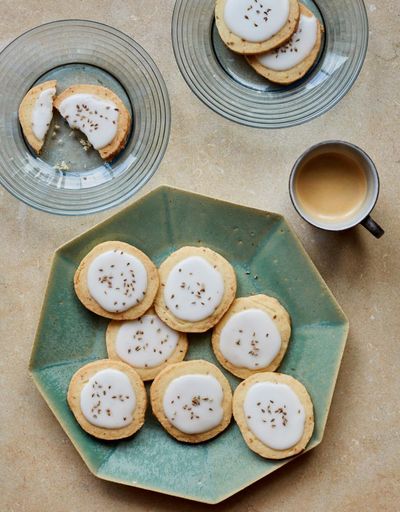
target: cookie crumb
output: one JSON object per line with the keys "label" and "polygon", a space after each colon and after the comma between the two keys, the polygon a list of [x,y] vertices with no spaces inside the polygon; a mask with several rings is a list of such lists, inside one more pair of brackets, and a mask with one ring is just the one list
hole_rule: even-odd
{"label": "cookie crumb", "polygon": [[64,160],[60,162],[58,162],[52,167],[56,170],[66,171],[70,169],[70,167]]}
{"label": "cookie crumb", "polygon": [[81,145],[82,145],[85,152],[87,152],[92,146],[89,141],[84,139],[80,139],[79,141]]}

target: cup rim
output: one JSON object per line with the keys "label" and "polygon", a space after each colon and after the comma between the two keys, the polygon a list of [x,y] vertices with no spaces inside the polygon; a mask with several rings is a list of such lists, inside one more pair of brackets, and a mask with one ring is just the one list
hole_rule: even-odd
{"label": "cup rim", "polygon": [[[299,216],[312,226],[329,231],[344,231],[353,227],[361,223],[364,219],[368,217],[375,206],[377,202],[380,190],[380,180],[375,164],[369,155],[360,147],[352,143],[338,139],[330,139],[328,140],[319,142],[307,148],[296,160],[291,170],[289,178],[289,194],[292,204]],[[300,164],[304,159],[309,154],[319,147],[329,146],[332,145],[341,145],[346,146],[358,153],[370,164],[370,168],[376,180],[376,186],[372,202],[367,214],[361,218],[356,219],[344,227],[331,227],[328,225],[323,224],[306,217],[298,203],[294,191],[294,179]]]}

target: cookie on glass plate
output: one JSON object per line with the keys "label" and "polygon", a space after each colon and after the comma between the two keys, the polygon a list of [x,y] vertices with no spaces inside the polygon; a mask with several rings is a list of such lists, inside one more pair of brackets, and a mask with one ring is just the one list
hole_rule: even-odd
{"label": "cookie on glass plate", "polygon": [[78,129],[85,134],[89,142],[99,153],[103,160],[112,160],[124,148],[128,137],[131,125],[131,119],[130,114],[123,102],[114,92],[103,86],[88,84],[77,84],[69,87],[56,97],[54,105],[72,129]]}
{"label": "cookie on glass plate", "polygon": [[37,154],[40,154],[53,116],[53,99],[56,94],[56,90],[57,80],[51,80],[39,84],[30,89],[24,97],[19,107],[18,115],[24,136],[28,143]]}
{"label": "cookie on glass plate", "polygon": [[315,62],[318,55],[322,42],[322,37],[323,27],[317,18],[303,5],[301,5],[299,23],[295,32],[287,43],[266,53],[256,55],[248,56],[247,60],[257,73],[273,82],[283,84],[290,84],[300,79],[308,72]]}
{"label": "cookie on glass plate", "polygon": [[222,40],[232,51],[242,54],[255,54],[268,51],[285,43],[291,36],[295,30],[299,19],[299,5],[298,0],[217,0],[215,10],[216,25]]}

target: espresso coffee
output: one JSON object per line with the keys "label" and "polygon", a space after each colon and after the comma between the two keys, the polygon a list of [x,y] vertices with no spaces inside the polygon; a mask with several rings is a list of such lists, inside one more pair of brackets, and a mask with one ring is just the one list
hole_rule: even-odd
{"label": "espresso coffee", "polygon": [[360,163],[346,154],[337,152],[323,152],[305,160],[298,169],[294,182],[294,188],[298,203],[307,215],[323,222],[333,223],[342,222],[352,218],[359,211],[366,199],[368,186],[366,173]]}

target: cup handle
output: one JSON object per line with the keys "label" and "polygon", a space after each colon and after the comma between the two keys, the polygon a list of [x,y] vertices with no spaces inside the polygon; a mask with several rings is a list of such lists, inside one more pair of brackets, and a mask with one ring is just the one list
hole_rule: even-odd
{"label": "cup handle", "polygon": [[361,220],[361,224],[377,238],[379,239],[384,234],[384,230],[372,219],[370,215],[368,215],[362,222]]}

